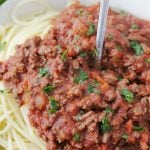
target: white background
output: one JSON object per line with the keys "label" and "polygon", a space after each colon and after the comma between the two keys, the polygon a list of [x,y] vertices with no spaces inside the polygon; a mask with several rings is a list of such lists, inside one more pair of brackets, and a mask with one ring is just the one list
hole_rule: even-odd
{"label": "white background", "polygon": [[[119,9],[127,11],[133,14],[134,15],[144,19],[150,20],[150,0],[110,0],[110,3],[111,7],[116,8],[114,9]],[[5,4],[0,7],[0,25],[6,24],[7,23],[11,21],[11,13],[12,9],[16,4],[17,3],[21,1],[22,0],[7,0]],[[47,1],[53,7],[57,9],[63,9],[67,4],[67,0],[44,0]],[[29,4],[28,7],[22,8],[22,9],[18,11],[18,14],[26,13],[34,10],[35,9],[41,9],[41,6],[33,5]],[[84,4],[89,4],[87,5],[97,2],[101,1],[99,0],[79,0]]]}

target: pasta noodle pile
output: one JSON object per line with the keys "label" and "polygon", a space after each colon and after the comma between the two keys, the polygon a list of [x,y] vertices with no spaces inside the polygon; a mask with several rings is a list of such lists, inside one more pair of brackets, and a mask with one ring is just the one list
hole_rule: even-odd
{"label": "pasta noodle pile", "polygon": [[[38,35],[42,37],[47,33],[52,26],[50,20],[55,16],[59,13],[58,12],[50,8],[49,5],[42,0],[23,0],[13,9],[12,14],[13,23],[9,25],[5,26],[0,26],[0,44],[4,46],[2,47],[1,48],[0,57],[0,61],[2,61],[7,60],[10,56],[14,54],[15,50],[15,46],[22,43],[27,39],[34,36],[34,35]],[[44,150],[46,149],[46,145],[44,141],[40,138],[36,132],[31,126],[28,117],[28,105],[23,105],[20,109],[17,105],[17,103],[9,91],[5,90],[5,86],[1,81],[0,83],[0,150],[19,150]],[[33,2],[38,3],[43,6],[44,6],[46,11],[42,13],[43,12],[39,12],[33,13],[27,17],[21,20],[17,18],[16,11],[21,6],[29,2]]]}

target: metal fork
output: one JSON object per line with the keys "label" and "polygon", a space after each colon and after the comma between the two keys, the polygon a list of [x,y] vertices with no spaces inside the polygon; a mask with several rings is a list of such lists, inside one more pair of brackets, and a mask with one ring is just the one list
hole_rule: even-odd
{"label": "metal fork", "polygon": [[105,34],[106,28],[107,17],[109,8],[109,0],[102,0],[100,6],[99,18],[98,25],[97,34],[96,41],[97,55],[97,59],[99,65],[101,60],[102,54],[103,46]]}

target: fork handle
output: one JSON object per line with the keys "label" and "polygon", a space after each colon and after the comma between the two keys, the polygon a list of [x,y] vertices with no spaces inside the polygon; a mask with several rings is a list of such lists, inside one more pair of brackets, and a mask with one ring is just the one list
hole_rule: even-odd
{"label": "fork handle", "polygon": [[97,57],[99,58],[97,58],[99,62],[101,60],[103,47],[104,40],[106,28],[107,18],[109,7],[109,0],[102,0],[100,7],[99,18],[98,24],[97,35],[96,40],[97,54],[98,54]]}

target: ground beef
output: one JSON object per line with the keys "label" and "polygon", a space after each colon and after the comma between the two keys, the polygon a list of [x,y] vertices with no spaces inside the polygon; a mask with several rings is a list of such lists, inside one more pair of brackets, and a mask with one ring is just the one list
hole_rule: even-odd
{"label": "ground beef", "polygon": [[96,49],[95,45],[99,8],[99,4],[87,7],[77,3],[67,8],[54,19],[53,26],[45,38],[35,37],[28,39],[24,44],[16,46],[16,53],[4,62],[0,62],[0,77],[4,82],[9,91],[11,91],[17,99],[20,106],[26,103],[29,105],[29,118],[32,125],[37,129],[39,134],[47,143],[47,150],[77,150],[81,149],[86,150],[133,150],[137,149],[146,150],[150,149],[150,42],[150,22],[138,19],[126,13],[117,13],[110,10],[108,15],[107,30],[105,40],[101,65],[99,70],[95,65]]}

